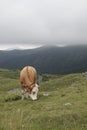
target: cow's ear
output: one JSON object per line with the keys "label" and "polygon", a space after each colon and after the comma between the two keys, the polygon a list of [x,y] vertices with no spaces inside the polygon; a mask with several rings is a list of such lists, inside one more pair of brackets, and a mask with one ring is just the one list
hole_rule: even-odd
{"label": "cow's ear", "polygon": [[38,84],[38,89],[40,87]]}
{"label": "cow's ear", "polygon": [[36,86],[37,87],[39,88],[40,87],[37,83]]}

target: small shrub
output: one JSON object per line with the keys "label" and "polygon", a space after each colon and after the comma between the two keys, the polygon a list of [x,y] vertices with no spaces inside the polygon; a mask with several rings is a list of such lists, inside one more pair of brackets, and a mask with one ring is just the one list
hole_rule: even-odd
{"label": "small shrub", "polygon": [[5,98],[5,102],[14,101],[22,99],[21,98],[21,96],[16,94],[11,94],[6,97]]}

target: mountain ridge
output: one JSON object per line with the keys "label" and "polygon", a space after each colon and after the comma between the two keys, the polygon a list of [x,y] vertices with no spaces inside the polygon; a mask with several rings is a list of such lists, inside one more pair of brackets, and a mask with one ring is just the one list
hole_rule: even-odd
{"label": "mountain ridge", "polygon": [[31,65],[35,67],[40,73],[51,73],[60,74],[73,73],[82,72],[87,70],[87,45],[78,45],[74,46],[75,45],[71,46],[65,46],[61,47],[55,46],[43,46],[35,49],[19,50],[1,51],[0,52],[0,68],[18,69],[20,69],[27,65]]}

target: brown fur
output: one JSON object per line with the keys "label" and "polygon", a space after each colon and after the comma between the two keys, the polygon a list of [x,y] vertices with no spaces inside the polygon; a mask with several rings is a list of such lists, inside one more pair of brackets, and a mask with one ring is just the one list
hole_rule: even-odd
{"label": "brown fur", "polygon": [[35,85],[34,85],[37,79],[37,73],[35,68],[31,66],[27,66],[23,68],[20,73],[20,83],[23,89],[26,89],[27,92],[31,93],[32,90]]}

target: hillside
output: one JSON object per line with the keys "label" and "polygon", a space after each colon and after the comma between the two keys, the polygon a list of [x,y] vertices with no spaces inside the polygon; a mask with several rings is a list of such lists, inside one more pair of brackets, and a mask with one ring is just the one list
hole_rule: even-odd
{"label": "hillside", "polygon": [[19,72],[21,71],[17,70],[16,71],[10,70],[0,69],[0,130],[10,130],[14,129],[15,130],[87,130],[87,77],[82,73],[63,75],[60,76],[56,75],[41,75],[44,77],[45,76],[45,80],[43,80],[40,84],[40,90],[38,95],[38,99],[37,101],[33,101],[30,99],[21,100],[21,98],[20,93],[11,90],[18,89],[20,85],[19,82]]}
{"label": "hillside", "polygon": [[40,73],[48,73],[59,74],[76,73],[80,72],[87,71],[87,46],[85,45],[77,46],[67,46],[63,47],[51,46],[44,46],[39,48],[27,50],[20,50],[4,51],[0,51],[0,67],[3,68],[18,69],[23,68],[23,66],[27,65],[31,65],[35,67]]}

